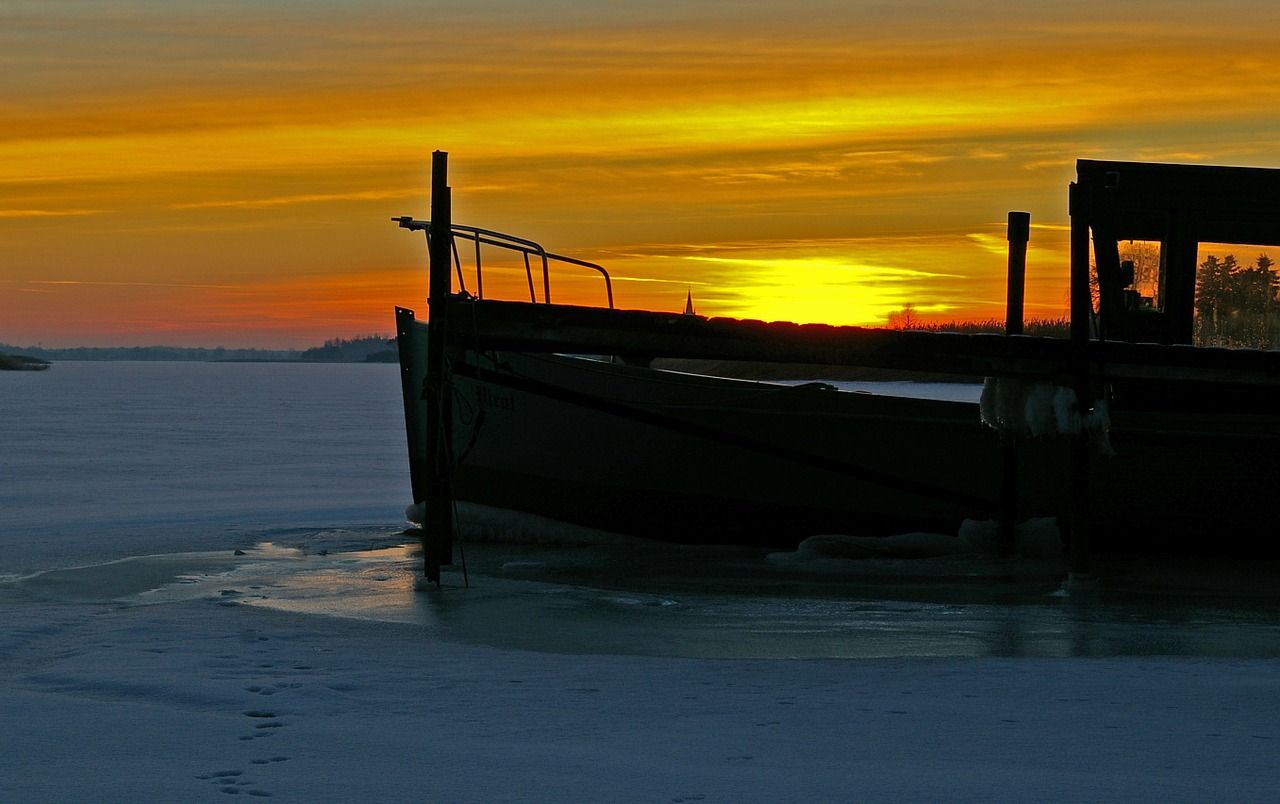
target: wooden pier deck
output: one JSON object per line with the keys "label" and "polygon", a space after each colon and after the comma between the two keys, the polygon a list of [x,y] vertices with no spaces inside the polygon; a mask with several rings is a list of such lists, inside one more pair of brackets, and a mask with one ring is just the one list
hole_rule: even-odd
{"label": "wooden pier deck", "polygon": [[1096,378],[1167,383],[1202,383],[1280,387],[1280,352],[1089,340],[1082,346],[1064,338],[918,331],[714,318],[683,314],[477,299],[452,294],[445,305],[446,336],[450,344],[478,349],[617,355],[626,359],[677,358],[850,366],[981,377],[1011,377],[1071,385],[1080,358]]}

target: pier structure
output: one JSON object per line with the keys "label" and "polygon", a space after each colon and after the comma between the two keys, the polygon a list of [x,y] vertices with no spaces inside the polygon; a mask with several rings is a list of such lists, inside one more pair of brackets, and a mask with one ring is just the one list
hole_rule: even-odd
{"label": "pier structure", "polygon": [[[598,265],[545,252],[537,243],[451,222],[446,153],[434,153],[430,221],[394,218],[401,227],[427,233],[430,255],[428,353],[401,361],[425,367],[425,376],[404,374],[406,402],[416,394],[428,402],[429,422],[409,422],[409,440],[425,442],[428,460],[411,466],[415,502],[427,503],[423,526],[424,576],[438,581],[440,565],[451,562],[454,522],[451,490],[449,353],[461,349],[617,355],[638,364],[661,358],[851,366],[968,377],[1013,379],[1074,389],[1080,416],[1086,417],[1111,383],[1124,383],[1176,393],[1181,389],[1280,390],[1280,352],[1191,346],[1196,241],[1280,245],[1280,228],[1275,224],[1280,195],[1280,171],[1080,161],[1078,182],[1071,185],[1071,338],[1030,337],[1022,334],[1022,305],[1029,223],[1027,212],[1009,214],[1009,278],[1005,334],[978,334],[731,319],[692,314],[615,309],[607,272]],[[479,248],[482,243],[523,251],[529,276],[530,302],[487,299],[452,287],[453,277],[463,278],[456,241],[461,238],[475,242],[479,291]],[[1156,310],[1125,303],[1133,294],[1115,243],[1126,237],[1162,241],[1166,250],[1162,271],[1169,291]],[[1070,497],[1069,555],[1072,574],[1084,580],[1092,570],[1088,529],[1090,440],[1082,431],[1073,437]],[[552,303],[547,261],[565,261],[601,272],[606,281],[608,308]],[[1011,436],[1006,447],[1008,481],[1003,484],[1002,544],[1008,548],[1016,506],[1016,442]],[[530,258],[541,261],[543,300],[538,300]],[[1095,269],[1101,296],[1095,307],[1090,276]],[[1260,194],[1274,203],[1255,204]]]}

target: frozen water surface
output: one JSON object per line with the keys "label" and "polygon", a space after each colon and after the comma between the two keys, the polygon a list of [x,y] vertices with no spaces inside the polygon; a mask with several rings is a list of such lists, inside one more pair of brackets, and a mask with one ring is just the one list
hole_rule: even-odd
{"label": "frozen water surface", "polygon": [[186,553],[131,558],[102,565],[50,571],[20,580],[17,585],[38,597],[146,604],[208,598],[291,612],[413,625],[438,638],[528,650],[712,658],[858,658],[904,656],[1188,656],[1280,658],[1280,617],[1273,569],[1222,562],[1213,564],[1111,562],[1103,565],[1101,588],[1094,592],[1066,592],[1063,568],[1055,562],[971,557],[823,562],[817,567],[802,567],[788,557],[735,548],[694,548],[621,541],[611,544],[552,546],[475,543],[462,545],[465,562],[445,569],[440,586],[414,590],[421,573],[419,549],[387,532],[282,532],[242,553]]}
{"label": "frozen water surface", "polygon": [[[49,372],[0,374],[0,773],[0,801],[224,801],[227,794],[304,801],[396,800],[492,801],[1272,801],[1280,781],[1280,620],[1274,565],[1103,563],[1096,593],[1064,595],[1051,535],[1028,533],[1017,561],[968,550],[909,560],[887,557],[849,538],[817,539],[795,553],[676,547],[613,538],[491,510],[463,510],[466,569],[448,568],[439,589],[414,590],[421,559],[401,531],[408,490],[397,373],[394,366],[57,363]],[[915,552],[982,543],[971,534],[903,535]]]}
{"label": "frozen water surface", "polygon": [[[910,559],[877,556],[851,538],[815,539],[790,555],[734,548],[683,547],[623,539],[518,514],[462,504],[463,562],[446,572],[441,589],[413,591],[420,565],[397,517],[408,497],[397,370],[384,365],[69,363],[40,374],[5,375],[5,482],[0,489],[6,520],[0,543],[1,571],[35,596],[56,599],[149,603],[208,596],[259,607],[420,626],[445,639],[538,650],[704,657],[1040,656],[1202,655],[1272,657],[1280,653],[1277,571],[1274,565],[1134,562],[1104,565],[1098,594],[1063,594],[1057,535],[1051,526],[1022,535],[1019,559],[1001,559],[988,552]],[[855,390],[976,400],[981,386],[861,382]],[[991,538],[964,534],[904,534],[914,547]]]}

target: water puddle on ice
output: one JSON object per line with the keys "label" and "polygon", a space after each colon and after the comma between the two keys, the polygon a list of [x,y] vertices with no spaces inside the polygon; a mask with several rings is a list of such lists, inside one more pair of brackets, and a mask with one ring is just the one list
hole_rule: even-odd
{"label": "water puddle on ice", "polygon": [[440,588],[414,589],[422,570],[416,546],[396,544],[359,549],[330,540],[341,549],[323,549],[324,537],[303,540],[270,542],[236,553],[187,553],[140,557],[89,567],[55,570],[16,581],[32,598],[139,605],[206,599],[315,616],[331,616],[418,625],[428,637],[539,651],[702,657],[800,658],[922,656],[1083,656],[1170,655],[1280,657],[1280,570],[1271,566],[1116,564],[1101,566],[1102,587],[1093,595],[1062,595],[1063,569],[1055,563],[966,558],[854,561],[810,567],[749,549],[691,548],[632,542],[573,546],[467,544],[466,567],[445,568]]}

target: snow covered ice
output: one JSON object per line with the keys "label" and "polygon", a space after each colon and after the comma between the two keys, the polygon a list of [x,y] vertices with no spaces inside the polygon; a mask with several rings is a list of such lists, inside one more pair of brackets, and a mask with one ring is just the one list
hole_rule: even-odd
{"label": "snow covered ice", "polygon": [[1058,595],[1061,569],[1043,554],[1005,563],[969,556],[852,558],[849,539],[817,540],[796,553],[661,546],[606,537],[490,510],[468,509],[467,588],[460,567],[448,569],[441,590],[413,591],[420,558],[399,534],[408,493],[396,370],[388,366],[60,363],[44,374],[0,376],[4,475],[0,493],[0,718],[0,799],[8,801],[224,801],[229,794],[297,801],[1203,801],[1271,801],[1280,778],[1280,624],[1272,567],[1113,565],[1098,600]]}

